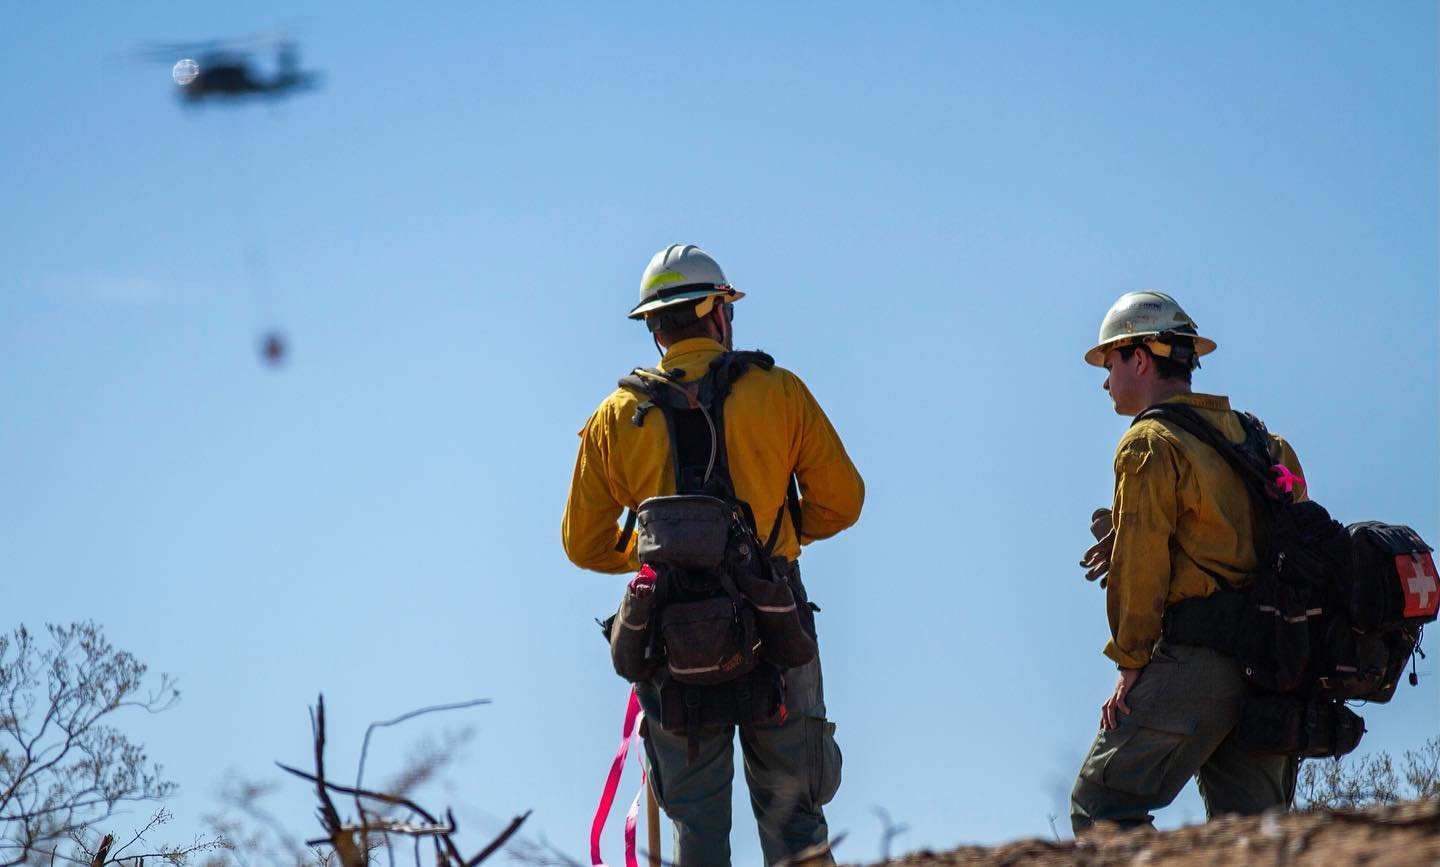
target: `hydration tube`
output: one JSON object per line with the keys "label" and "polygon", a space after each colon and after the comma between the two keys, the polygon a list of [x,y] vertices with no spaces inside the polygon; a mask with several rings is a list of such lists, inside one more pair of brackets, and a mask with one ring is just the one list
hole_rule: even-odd
{"label": "hydration tube", "polygon": [[644,369],[636,369],[634,373],[644,378],[667,385],[683,394],[690,408],[700,410],[709,429],[711,441],[710,454],[702,484],[708,484],[711,475],[716,462],[718,451],[718,432],[707,408],[698,401],[691,391],[668,377],[654,374]]}

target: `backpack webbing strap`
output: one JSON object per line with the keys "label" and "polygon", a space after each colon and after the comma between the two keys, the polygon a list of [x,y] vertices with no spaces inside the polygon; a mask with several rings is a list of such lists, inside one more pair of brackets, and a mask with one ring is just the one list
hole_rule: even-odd
{"label": "backpack webbing strap", "polygon": [[[802,528],[800,498],[796,477],[792,474],[788,482],[786,499],[778,510],[764,546],[764,550],[767,556],[772,555],[778,540],[778,534],[783,520],[788,512],[795,533],[797,545],[800,544]],[[628,509],[625,522],[614,550],[618,552],[624,552],[635,529],[637,522],[637,515],[634,509]],[[753,514],[749,514],[750,520],[753,526]],[[747,503],[744,510],[749,513],[749,508]]]}
{"label": "backpack webbing strap", "polygon": [[[774,367],[774,358],[762,351],[728,351],[711,360],[706,376],[686,388],[695,404],[704,404],[710,415],[717,439],[715,471],[726,498],[735,498],[729,471],[724,439],[723,407],[733,384],[752,365],[768,371]],[[663,378],[679,383],[685,372],[679,369],[664,371],[657,368],[637,369],[619,381],[619,386],[645,396],[638,405],[631,421],[637,427],[643,426],[647,411],[658,407],[666,418],[678,493],[690,493],[682,489],[685,460],[682,454],[692,437],[681,435],[679,419],[673,413],[690,408],[671,388],[661,386],[656,380]],[[786,498],[779,509],[764,546],[766,556],[772,555],[785,512],[789,512],[798,544],[801,537],[800,494],[795,476],[792,472],[788,477]],[[627,548],[637,523],[637,516],[632,508],[628,513],[614,550],[621,553]],[[751,527],[758,531],[758,526],[747,504],[740,502]]]}
{"label": "backpack webbing strap", "polygon": [[622,530],[618,541],[614,549],[617,552],[623,552],[627,549],[629,541],[634,531],[637,521],[637,512],[633,509],[628,509],[625,523]]}
{"label": "backpack webbing strap", "polygon": [[701,700],[699,688],[688,684],[683,691],[684,715],[684,722],[687,738],[687,767],[694,764],[699,754],[699,731],[701,727]]}
{"label": "backpack webbing strap", "polygon": [[766,556],[772,555],[778,540],[778,534],[785,515],[789,514],[795,534],[797,547],[800,543],[801,537],[801,517],[800,498],[796,476],[792,473],[789,477],[786,496],[777,513],[764,546]]}
{"label": "backpack webbing strap", "polygon": [[649,400],[645,400],[637,405],[635,412],[632,417],[632,424],[637,427],[643,426],[644,418],[646,414],[654,405],[653,401]]}
{"label": "backpack webbing strap", "polygon": [[1209,576],[1219,589],[1223,591],[1237,591],[1241,589],[1222,577],[1220,574],[1198,562],[1192,558],[1191,562],[1208,576]]}
{"label": "backpack webbing strap", "polygon": [[[799,490],[795,476],[791,474],[786,499],[778,510],[764,546],[766,555],[772,555],[778,540],[778,535],[782,522],[788,512],[795,533],[797,545],[800,544],[802,526]],[[614,550],[618,552],[625,551],[636,526],[637,516],[633,509],[628,509],[623,529]],[[750,515],[752,526],[754,515]],[[744,509],[749,512],[748,503]]]}
{"label": "backpack webbing strap", "polygon": [[735,681],[734,692],[734,698],[736,706],[736,713],[737,725],[743,728],[749,728],[751,724],[750,719],[752,712],[752,695],[749,687],[750,679],[748,675]]}
{"label": "backpack webbing strap", "polygon": [[802,529],[802,519],[801,500],[797,476],[792,472],[789,478],[787,488],[787,504],[796,537],[797,545],[800,544]]}

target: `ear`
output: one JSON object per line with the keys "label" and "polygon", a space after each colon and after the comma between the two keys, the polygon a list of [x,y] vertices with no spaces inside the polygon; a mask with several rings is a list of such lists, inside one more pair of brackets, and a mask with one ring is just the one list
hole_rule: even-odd
{"label": "ear", "polygon": [[1142,377],[1147,376],[1154,368],[1154,357],[1147,348],[1142,345],[1136,349],[1131,358],[1136,362],[1135,372],[1137,376]]}

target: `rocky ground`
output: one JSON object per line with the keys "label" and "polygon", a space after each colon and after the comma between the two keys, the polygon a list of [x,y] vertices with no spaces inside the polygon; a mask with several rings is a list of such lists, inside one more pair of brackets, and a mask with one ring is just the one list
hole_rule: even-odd
{"label": "rocky ground", "polygon": [[1440,865],[1440,798],[1391,806],[1356,810],[1306,812],[1225,819],[1166,832],[1148,831],[1123,832],[1102,826],[1079,840],[1056,841],[1028,840],[990,847],[968,846],[944,853],[921,851],[884,864],[909,867],[957,867],[961,865],[1094,865],[1227,865],[1252,864],[1295,865],[1372,865],[1376,867],[1407,865]]}

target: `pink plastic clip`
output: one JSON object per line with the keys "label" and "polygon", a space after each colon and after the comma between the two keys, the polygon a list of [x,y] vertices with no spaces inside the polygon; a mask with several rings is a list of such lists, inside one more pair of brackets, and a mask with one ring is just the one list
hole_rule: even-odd
{"label": "pink plastic clip", "polygon": [[1270,468],[1276,477],[1274,484],[1288,494],[1292,493],[1296,484],[1305,485],[1305,479],[1295,474],[1284,464],[1275,464]]}
{"label": "pink plastic clip", "polygon": [[641,585],[646,585],[648,589],[656,583],[658,576],[649,565],[643,565],[629,584],[630,591],[636,591]]}

